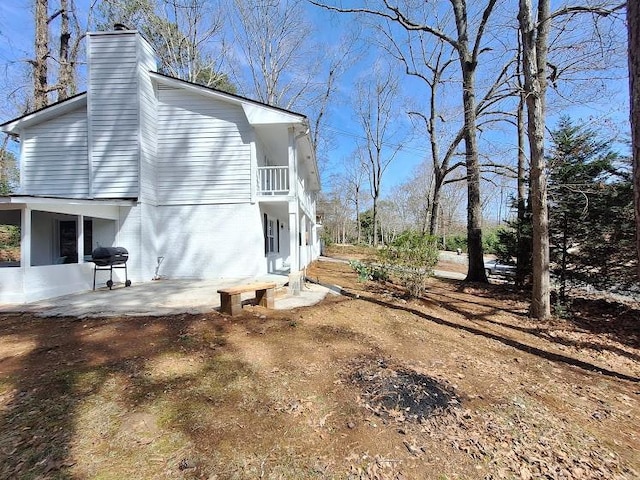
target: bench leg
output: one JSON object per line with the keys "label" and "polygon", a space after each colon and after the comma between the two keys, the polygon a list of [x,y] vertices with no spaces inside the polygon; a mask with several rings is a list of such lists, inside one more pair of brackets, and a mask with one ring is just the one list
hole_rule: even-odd
{"label": "bench leg", "polygon": [[271,288],[268,289],[256,290],[256,304],[264,307],[269,309],[273,309],[274,307],[275,289]]}
{"label": "bench leg", "polygon": [[220,293],[221,303],[221,312],[228,314],[232,316],[239,315],[242,309],[241,296],[240,294],[234,294]]}

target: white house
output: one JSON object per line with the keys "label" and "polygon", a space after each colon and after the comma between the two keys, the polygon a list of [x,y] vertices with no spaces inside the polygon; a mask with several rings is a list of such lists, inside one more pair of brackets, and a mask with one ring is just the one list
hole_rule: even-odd
{"label": "white house", "polygon": [[[0,270],[0,303],[22,303],[92,289],[93,275],[90,251],[99,246],[121,246],[129,250],[128,276],[135,283],[158,278],[240,278],[287,271],[293,284],[306,266],[319,255],[316,197],[320,184],[306,116],[156,73],[154,51],[136,30],[88,33],[88,91],[1,125],[2,130],[20,141],[20,193],[0,198],[0,223],[21,226],[21,258],[19,264],[6,264]],[[109,276],[97,276],[102,283]]]}

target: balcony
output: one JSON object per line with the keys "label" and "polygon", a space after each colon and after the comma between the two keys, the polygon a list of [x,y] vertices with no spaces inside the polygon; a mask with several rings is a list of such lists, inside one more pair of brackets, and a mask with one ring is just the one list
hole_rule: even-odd
{"label": "balcony", "polygon": [[267,167],[258,167],[258,182],[257,191],[258,195],[288,195],[290,190],[289,183],[289,170],[288,166],[271,166]]}

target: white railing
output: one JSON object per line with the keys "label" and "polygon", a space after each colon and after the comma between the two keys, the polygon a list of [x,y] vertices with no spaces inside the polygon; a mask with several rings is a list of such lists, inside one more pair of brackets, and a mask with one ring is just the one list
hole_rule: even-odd
{"label": "white railing", "polygon": [[289,193],[289,170],[288,166],[273,166],[269,167],[258,167],[258,195],[280,195]]}

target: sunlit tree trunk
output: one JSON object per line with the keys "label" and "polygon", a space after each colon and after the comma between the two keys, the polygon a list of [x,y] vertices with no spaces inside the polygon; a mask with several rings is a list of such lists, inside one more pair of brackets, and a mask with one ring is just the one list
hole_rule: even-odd
{"label": "sunlit tree trunk", "polygon": [[35,57],[32,63],[33,69],[34,91],[34,108],[39,109],[47,106],[48,102],[47,94],[48,92],[48,64],[49,48],[48,43],[49,39],[48,18],[48,0],[35,0]]}
{"label": "sunlit tree trunk", "polygon": [[636,0],[627,0],[627,10],[629,65],[630,91],[630,99],[632,134],[633,171],[634,181],[634,198],[636,222],[636,240],[638,259],[638,276],[640,279],[640,3]]}
{"label": "sunlit tree trunk", "polygon": [[[482,240],[482,213],[480,193],[480,168],[479,164],[476,125],[477,118],[476,113],[475,76],[477,65],[477,52],[470,51],[468,46],[467,15],[465,2],[461,0],[452,0],[452,4],[458,33],[458,51],[462,75],[462,88],[464,115],[464,130],[465,152],[467,175],[467,204],[468,270],[466,280],[483,282],[487,281],[484,263]],[[488,13],[495,2],[489,1]]]}
{"label": "sunlit tree trunk", "polygon": [[546,80],[549,22],[549,0],[539,0],[537,13],[538,23],[534,21],[533,10],[530,0],[519,0],[519,19],[522,36],[524,88],[526,97],[528,120],[528,132],[530,155],[530,179],[533,232],[533,250],[532,254],[533,280],[532,298],[530,316],[540,320],[548,319],[551,315],[549,260],[549,241],[547,201],[547,182],[545,170],[544,145]]}

